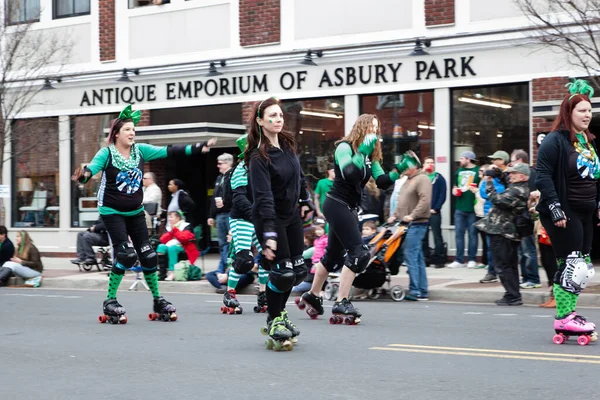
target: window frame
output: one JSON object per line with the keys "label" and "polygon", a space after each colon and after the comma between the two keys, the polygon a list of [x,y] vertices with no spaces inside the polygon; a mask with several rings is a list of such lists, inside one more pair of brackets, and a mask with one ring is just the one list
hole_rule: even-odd
{"label": "window frame", "polygon": [[[74,13],[63,15],[58,15],[57,10],[58,10],[57,1],[59,0],[52,0],[53,19],[60,19],[76,17],[88,15],[92,14],[91,13],[91,0],[88,0],[89,4],[90,4],[90,9],[88,12]],[[75,3],[79,0],[69,0],[71,1],[73,5],[73,9],[75,9]]]}
{"label": "window frame", "polygon": [[33,2],[37,1],[39,6],[39,13],[37,18],[32,19],[28,19],[26,15],[23,20],[11,21],[11,14],[12,13],[8,12],[9,8],[8,3],[12,0],[4,0],[5,19],[5,26],[11,26],[23,24],[39,22],[40,21],[41,7],[41,0],[17,0],[23,3],[25,13],[27,9],[26,3],[29,1],[33,1]]}

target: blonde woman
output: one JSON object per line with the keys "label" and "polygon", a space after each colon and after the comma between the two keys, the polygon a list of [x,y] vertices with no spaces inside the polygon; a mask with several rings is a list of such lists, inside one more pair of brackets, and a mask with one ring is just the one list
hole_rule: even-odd
{"label": "blonde woman", "polygon": [[34,244],[29,234],[25,231],[18,231],[16,235],[16,248],[15,255],[8,261],[3,264],[3,267],[11,269],[13,274],[22,278],[26,279],[25,286],[40,287],[42,279],[43,265],[41,261],[40,254],[37,248]]}

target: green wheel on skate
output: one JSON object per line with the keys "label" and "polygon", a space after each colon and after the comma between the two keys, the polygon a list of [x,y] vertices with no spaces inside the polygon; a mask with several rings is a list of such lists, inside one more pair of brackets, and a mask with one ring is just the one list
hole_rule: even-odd
{"label": "green wheel on skate", "polygon": [[265,342],[265,346],[267,350],[272,350],[274,346],[274,343],[272,339],[267,339]]}
{"label": "green wheel on skate", "polygon": [[266,335],[264,336],[268,335],[268,328],[266,327],[261,327],[260,331],[262,335]]}

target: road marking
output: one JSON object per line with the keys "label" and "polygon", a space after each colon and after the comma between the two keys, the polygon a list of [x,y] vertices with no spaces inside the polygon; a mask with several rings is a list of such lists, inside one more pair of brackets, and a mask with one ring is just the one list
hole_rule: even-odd
{"label": "road marking", "polygon": [[496,314],[492,314],[495,316],[517,316],[517,314],[511,313],[500,313]]}
{"label": "road marking", "polygon": [[81,298],[84,296],[75,296],[71,295],[67,296],[63,295],[52,295],[32,294],[12,293],[5,293],[4,296],[12,296],[31,297],[35,297],[56,298],[61,298],[72,299]]}
{"label": "road marking", "polygon": [[462,314],[467,315],[481,315],[485,313],[481,312],[465,312]]}
{"label": "road marking", "polygon": [[513,359],[548,361],[579,363],[600,364],[600,356],[572,354],[551,353],[504,350],[469,348],[434,346],[399,344],[391,344],[386,347],[371,347],[370,350],[397,351],[435,354],[468,356]]}
{"label": "road marking", "polygon": [[551,315],[531,315],[531,317],[536,318],[549,318],[553,316]]}

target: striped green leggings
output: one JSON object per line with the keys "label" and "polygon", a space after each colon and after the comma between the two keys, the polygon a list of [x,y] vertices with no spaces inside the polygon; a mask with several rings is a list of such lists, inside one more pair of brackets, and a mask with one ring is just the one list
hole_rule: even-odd
{"label": "striped green leggings", "polygon": [[[256,236],[253,224],[243,219],[234,219],[230,218],[229,221],[230,228],[232,235],[232,244],[233,252],[230,251],[230,253],[236,254],[240,251],[245,250],[250,250],[253,244],[258,252],[262,252],[262,249]],[[235,289],[238,283],[240,275],[231,268],[230,267],[228,281],[228,288]],[[259,284],[266,284],[268,279],[268,272],[259,265],[258,272],[258,278]]]}

